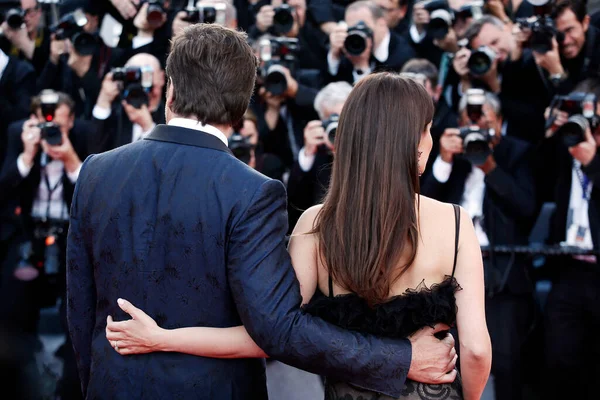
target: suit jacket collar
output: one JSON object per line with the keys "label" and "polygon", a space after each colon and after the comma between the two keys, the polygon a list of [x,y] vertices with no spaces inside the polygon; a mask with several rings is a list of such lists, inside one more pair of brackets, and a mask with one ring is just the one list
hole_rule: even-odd
{"label": "suit jacket collar", "polygon": [[230,149],[219,139],[215,136],[202,131],[174,126],[159,124],[143,140],[150,140],[166,142],[199,147],[207,148],[228,153],[228,154],[233,155]]}

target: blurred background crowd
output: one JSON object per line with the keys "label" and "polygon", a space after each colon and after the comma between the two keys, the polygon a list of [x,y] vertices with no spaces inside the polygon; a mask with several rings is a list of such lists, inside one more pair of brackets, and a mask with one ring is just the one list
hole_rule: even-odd
{"label": "blurred background crowd", "polygon": [[[81,165],[88,155],[111,150],[141,139],[165,119],[164,108],[166,77],[164,69],[171,38],[191,23],[214,23],[245,31],[260,61],[254,98],[242,121],[226,133],[233,155],[265,175],[282,181],[287,186],[290,232],[303,210],[322,201],[330,178],[338,116],[353,85],[372,71],[395,71],[423,83],[437,107],[431,129],[434,146],[427,171],[421,176],[421,194],[463,206],[472,218],[484,254],[487,320],[493,346],[492,387],[487,395],[494,399],[598,398],[595,380],[599,374],[600,344],[593,334],[600,325],[600,276],[596,259],[600,235],[600,170],[600,3],[582,0],[234,0],[0,0],[0,372],[22,390],[13,398],[81,399],[74,354],[65,331],[65,255],[70,203]],[[61,368],[49,390],[43,382],[47,373],[37,360],[46,349],[41,337],[48,332],[59,335],[62,344],[56,352]]]}

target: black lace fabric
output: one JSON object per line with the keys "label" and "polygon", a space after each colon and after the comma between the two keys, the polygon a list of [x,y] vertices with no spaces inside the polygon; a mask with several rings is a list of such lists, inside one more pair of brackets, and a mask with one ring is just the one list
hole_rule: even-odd
{"label": "black lace fabric", "polygon": [[[442,282],[427,287],[423,281],[417,288],[406,290],[403,294],[390,298],[387,302],[371,307],[361,298],[355,294],[345,294],[332,297],[324,295],[319,290],[308,304],[304,305],[304,311],[345,329],[386,337],[405,338],[424,327],[442,323],[452,327],[456,324],[456,308],[455,293],[462,289],[455,278],[447,275]],[[459,376],[452,384],[430,385],[407,380],[401,399],[438,400],[458,400],[463,398]],[[325,400],[391,400],[390,397],[356,388],[346,383],[327,380],[325,392]],[[446,332],[440,332],[439,338],[445,337]]]}

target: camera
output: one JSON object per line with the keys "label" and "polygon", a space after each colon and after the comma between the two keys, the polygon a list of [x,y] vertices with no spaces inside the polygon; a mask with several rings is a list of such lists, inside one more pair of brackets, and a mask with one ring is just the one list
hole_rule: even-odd
{"label": "camera", "polygon": [[298,39],[292,38],[273,38],[260,41],[260,59],[263,64],[260,70],[260,77],[264,86],[266,91],[274,95],[281,95],[287,91],[287,80],[283,68],[284,67],[288,69],[293,76],[297,57],[297,53],[299,49],[298,43]]}
{"label": "camera", "polygon": [[[565,96],[555,96],[550,106],[551,112],[556,109],[565,112],[569,115],[568,121],[557,130],[555,135],[558,135],[567,147],[571,147],[585,141],[585,132],[589,126],[593,132],[600,124],[600,118],[596,113],[596,108],[598,103],[598,99],[594,94],[581,92],[575,92]],[[554,118],[549,118],[547,125],[547,129],[554,122]]]}
{"label": "camera", "polygon": [[275,34],[280,35],[286,34],[293,28],[294,20],[292,9],[293,8],[286,4],[282,4],[281,6],[274,8],[273,26],[273,30]]}
{"label": "camera", "polygon": [[460,136],[463,141],[463,156],[474,165],[479,165],[483,164],[491,153],[492,152],[489,145],[494,134],[493,130],[482,129],[475,125],[460,128]]}
{"label": "camera", "polygon": [[472,88],[473,89],[468,89],[465,95],[467,104],[466,109],[467,115],[472,124],[476,124],[482,118],[483,114],[483,105],[485,102],[485,94],[484,90],[480,89]]}
{"label": "camera", "polygon": [[367,47],[367,39],[373,37],[373,32],[362,20],[355,25],[348,28],[348,34],[344,42],[344,48],[350,55],[357,56],[363,53]]}
{"label": "camera", "polygon": [[4,19],[7,23],[7,24],[11,29],[16,30],[20,29],[24,23],[25,11],[19,8],[10,8],[4,15]]}
{"label": "camera", "polygon": [[548,0],[528,0],[528,2],[534,6],[534,16],[527,18],[520,18],[516,19],[516,23],[523,29],[527,29],[531,31],[531,35],[526,45],[534,51],[542,54],[552,50],[552,40],[555,36],[559,43],[564,40],[564,35],[558,31],[554,22],[550,16],[551,2]]}
{"label": "camera", "polygon": [[[163,18],[166,13],[162,0],[145,0],[148,4],[147,12],[146,17],[147,22],[153,27],[158,27],[163,22]],[[143,1],[140,5],[143,5]]]}
{"label": "camera", "polygon": [[122,82],[122,99],[135,108],[140,109],[144,105],[148,105],[148,93],[151,89],[153,85],[153,69],[149,66],[142,67],[132,67],[114,68],[111,70],[113,82]]}
{"label": "camera", "polygon": [[94,54],[99,44],[99,38],[95,35],[85,32],[84,27],[88,22],[87,18],[82,10],[79,9],[65,15],[54,25],[50,28],[50,32],[56,35],[55,36],[56,40],[61,40],[70,39],[77,53],[81,55],[90,55]]}
{"label": "camera", "polygon": [[236,158],[248,165],[252,156],[252,151],[254,147],[250,142],[248,138],[242,135],[238,132],[234,132],[228,139],[228,146]]}
{"label": "camera", "polygon": [[430,13],[430,21],[426,28],[427,35],[433,39],[443,39],[448,33],[450,28],[453,24],[454,20],[454,15],[447,0],[426,0],[421,3],[425,9]]}
{"label": "camera", "polygon": [[41,138],[45,140],[50,146],[58,146],[62,144],[62,134],[58,125],[54,121],[55,114],[59,99],[58,93],[52,90],[43,90],[40,95],[40,107],[44,120],[44,121],[37,125],[41,131]]}
{"label": "camera", "polygon": [[471,74],[475,76],[481,76],[487,73],[491,68],[496,57],[494,50],[487,46],[482,46],[472,52],[468,60],[467,65]]}
{"label": "camera", "polygon": [[323,121],[322,125],[325,132],[325,135],[329,143],[333,146],[335,142],[336,133],[339,121],[339,114],[331,114],[328,120]]}
{"label": "camera", "polygon": [[210,24],[215,23],[221,25],[226,25],[226,4],[222,3],[217,3],[210,5],[203,5],[193,6],[194,0],[190,0],[190,2],[184,11],[188,14],[183,20],[190,23],[205,23]]}

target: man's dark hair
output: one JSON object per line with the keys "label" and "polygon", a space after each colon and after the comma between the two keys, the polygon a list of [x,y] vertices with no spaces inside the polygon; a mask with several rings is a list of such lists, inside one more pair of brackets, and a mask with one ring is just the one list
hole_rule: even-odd
{"label": "man's dark hair", "polygon": [[583,22],[584,19],[587,14],[587,0],[559,0],[554,4],[552,9],[551,14],[552,19],[556,19],[568,9],[572,10],[576,17],[579,22]]}
{"label": "man's dark hair", "polygon": [[495,26],[500,29],[504,29],[505,25],[501,20],[493,16],[486,15],[481,18],[476,20],[473,20],[466,30],[463,37],[467,39],[470,46],[473,40],[479,35],[482,29],[486,24],[490,24]]}
{"label": "man's dark hair", "polygon": [[403,73],[407,73],[422,74],[430,81],[432,88],[436,88],[438,81],[438,70],[436,66],[427,59],[412,59],[406,63],[403,67],[400,72]]}
{"label": "man's dark hair", "polygon": [[258,60],[246,39],[246,34],[214,24],[196,24],[186,28],[174,38],[166,66],[168,81],[167,85],[173,85],[173,102],[171,106],[172,112],[182,117],[197,118],[202,124],[223,125],[235,125],[243,116],[247,109],[254,87]]}
{"label": "man's dark hair", "polygon": [[[57,104],[57,108],[65,104],[69,109],[72,116],[75,111],[75,103],[73,99],[67,94],[62,92],[55,92],[58,96]],[[36,114],[38,109],[41,107],[41,101],[42,95],[48,91],[44,90],[39,94],[31,99],[31,103],[30,110],[32,114]]]}

